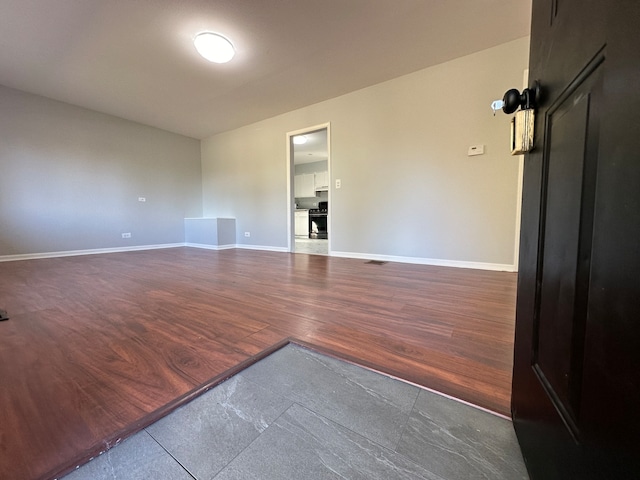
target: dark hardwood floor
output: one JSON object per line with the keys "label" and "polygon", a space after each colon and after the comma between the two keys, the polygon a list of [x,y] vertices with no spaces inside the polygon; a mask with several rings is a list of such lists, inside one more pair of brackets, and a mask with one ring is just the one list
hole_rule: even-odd
{"label": "dark hardwood floor", "polygon": [[0,309],[7,310],[11,320],[0,323],[0,478],[13,479],[53,478],[138,430],[276,345],[292,338],[328,353],[504,414],[509,414],[513,348],[516,274],[396,263],[368,264],[363,260],[242,250],[211,251],[187,248],[169,249],[0,263]]}

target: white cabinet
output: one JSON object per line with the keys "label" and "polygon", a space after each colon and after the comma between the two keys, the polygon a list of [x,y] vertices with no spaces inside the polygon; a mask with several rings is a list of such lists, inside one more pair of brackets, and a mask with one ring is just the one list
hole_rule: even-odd
{"label": "white cabinet", "polygon": [[296,198],[315,197],[315,174],[302,174],[300,175],[295,175],[294,180],[294,195]]}
{"label": "white cabinet", "polygon": [[328,191],[329,187],[329,178],[328,171],[314,173],[294,175],[294,194],[295,198],[302,198],[315,197],[317,191]]}
{"label": "white cabinet", "polygon": [[295,213],[295,236],[300,236],[309,237],[309,214],[308,210],[296,210]]}
{"label": "white cabinet", "polygon": [[315,191],[328,191],[329,185],[329,178],[328,171],[323,172],[317,172],[313,175],[315,175]]}

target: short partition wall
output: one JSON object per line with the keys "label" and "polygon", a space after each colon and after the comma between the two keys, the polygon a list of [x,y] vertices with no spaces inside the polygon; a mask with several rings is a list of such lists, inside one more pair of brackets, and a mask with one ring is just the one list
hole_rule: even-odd
{"label": "short partition wall", "polygon": [[185,228],[185,242],[187,246],[196,246],[206,248],[218,249],[227,248],[234,248],[236,243],[236,222],[235,218],[185,218],[184,222]]}

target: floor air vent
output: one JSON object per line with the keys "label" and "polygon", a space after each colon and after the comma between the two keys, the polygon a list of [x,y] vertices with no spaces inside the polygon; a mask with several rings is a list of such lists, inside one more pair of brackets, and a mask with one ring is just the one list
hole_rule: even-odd
{"label": "floor air vent", "polygon": [[365,262],[367,264],[379,265],[383,265],[387,263],[386,261],[372,260]]}

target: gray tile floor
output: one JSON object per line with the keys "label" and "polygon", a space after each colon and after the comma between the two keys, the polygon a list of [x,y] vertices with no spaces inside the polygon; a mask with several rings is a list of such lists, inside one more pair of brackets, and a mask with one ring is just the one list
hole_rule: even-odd
{"label": "gray tile floor", "polygon": [[324,255],[328,255],[328,240],[324,239],[317,239],[303,238],[295,237],[295,253],[317,254]]}
{"label": "gray tile floor", "polygon": [[511,422],[494,415],[402,382],[294,345],[288,345],[194,400],[68,475],[64,480],[139,479],[229,480],[234,479],[360,479],[364,480],[417,479],[444,480],[479,479],[528,479]]}

